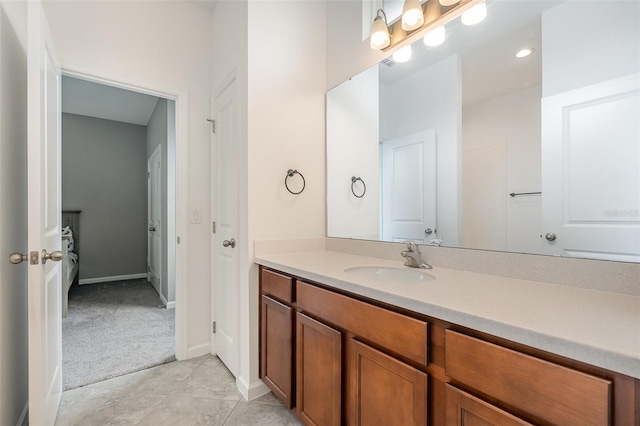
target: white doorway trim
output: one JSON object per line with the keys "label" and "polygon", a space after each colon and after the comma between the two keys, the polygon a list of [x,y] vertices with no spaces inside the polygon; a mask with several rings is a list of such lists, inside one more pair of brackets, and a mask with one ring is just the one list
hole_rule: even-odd
{"label": "white doorway trim", "polygon": [[[133,81],[127,76],[93,70],[84,70],[68,66],[62,68],[62,74],[83,80],[175,101],[175,181],[168,183],[167,199],[168,209],[168,230],[167,234],[168,248],[168,279],[169,283],[175,276],[175,340],[176,344],[175,353],[177,360],[183,360],[189,358],[189,324],[187,310],[189,303],[187,258],[188,259],[188,154],[189,150],[188,129],[188,91],[182,88],[166,85],[153,84],[146,81]],[[175,211],[175,221],[170,220]],[[171,255],[175,247],[175,256]]]}

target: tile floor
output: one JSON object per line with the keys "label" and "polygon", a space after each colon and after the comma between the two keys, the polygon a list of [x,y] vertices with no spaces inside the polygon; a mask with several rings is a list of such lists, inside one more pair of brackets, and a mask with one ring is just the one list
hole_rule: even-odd
{"label": "tile floor", "polygon": [[203,425],[224,425],[228,426],[247,425],[302,425],[300,421],[270,393],[251,402],[245,402],[235,386],[235,379],[218,358],[209,354],[195,359],[169,363],[64,392],[55,426],[126,425],[180,426]]}

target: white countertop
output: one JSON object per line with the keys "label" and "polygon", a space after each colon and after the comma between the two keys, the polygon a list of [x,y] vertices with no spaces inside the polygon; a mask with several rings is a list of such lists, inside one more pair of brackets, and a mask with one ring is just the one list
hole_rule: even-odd
{"label": "white countertop", "polygon": [[366,265],[403,267],[401,262],[328,251],[309,251],[303,252],[257,256],[256,263],[293,275],[440,319],[630,376],[640,379],[640,297],[578,288],[435,267],[424,271],[436,277],[435,280],[417,283],[385,282],[360,278],[343,272],[346,268]]}

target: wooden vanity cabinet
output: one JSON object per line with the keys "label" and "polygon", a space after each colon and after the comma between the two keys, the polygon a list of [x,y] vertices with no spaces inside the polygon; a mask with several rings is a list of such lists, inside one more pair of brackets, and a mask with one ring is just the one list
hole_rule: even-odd
{"label": "wooden vanity cabinet", "polygon": [[261,269],[260,276],[261,287],[260,306],[260,344],[261,354],[260,375],[263,381],[284,404],[291,409],[294,405],[294,378],[293,374],[294,366],[294,317],[295,311],[292,305],[293,299],[293,278],[265,269]]}
{"label": "wooden vanity cabinet", "polygon": [[446,424],[452,426],[533,426],[533,424],[520,419],[472,395],[458,389],[446,383]]}
{"label": "wooden vanity cabinet", "polygon": [[[395,426],[425,425],[427,417],[427,375],[415,366],[421,366],[425,371],[428,358],[428,326],[426,322],[298,280],[296,284],[297,331],[297,413],[306,424],[317,425],[341,425],[340,419],[345,416],[345,424],[367,426],[373,425]],[[316,421],[321,415],[316,414],[311,422],[304,412],[326,413],[325,421]],[[308,369],[320,371],[309,377]],[[310,388],[319,387],[311,398]],[[344,413],[340,406],[341,398],[345,404]],[[322,373],[333,380],[319,378]],[[346,352],[342,352],[343,341]]]}
{"label": "wooden vanity cabinet", "polygon": [[374,425],[488,426],[553,425],[640,426],[640,380],[433,318],[310,283],[260,267],[261,325],[261,378],[288,407],[295,407],[295,413],[307,425]]}
{"label": "wooden vanity cabinet", "polygon": [[297,385],[296,402],[296,414],[308,425],[340,425],[342,417],[342,333],[323,323],[298,312],[296,322],[297,326],[296,337],[297,344],[296,357],[296,381]]}
{"label": "wooden vanity cabinet", "polygon": [[366,426],[378,425],[383,426],[418,426],[427,424],[427,375],[423,372],[388,355],[352,338],[349,342],[349,352],[348,385],[347,393],[348,403],[347,424],[351,425]]}
{"label": "wooden vanity cabinet", "polygon": [[[502,406],[513,407],[511,411],[524,413],[527,418],[541,424],[599,426],[610,425],[611,416],[612,381],[608,380],[513,350],[450,330],[446,330],[446,373],[449,378],[462,386],[471,389],[479,395],[485,395],[500,402]],[[451,392],[447,391],[447,399]]]}

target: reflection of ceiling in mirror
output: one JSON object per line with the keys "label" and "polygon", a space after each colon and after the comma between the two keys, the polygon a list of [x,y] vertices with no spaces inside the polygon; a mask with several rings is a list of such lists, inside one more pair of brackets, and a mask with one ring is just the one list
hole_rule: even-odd
{"label": "reflection of ceiling in mirror", "polygon": [[[485,21],[475,26],[465,26],[457,19],[446,25],[446,39],[443,45],[435,47],[426,47],[421,38],[412,45],[413,52],[412,59],[405,63],[394,63],[390,66],[380,63],[380,83],[391,84],[457,53],[461,55],[462,69],[462,86],[463,106],[470,105],[495,97],[536,85],[541,84],[541,37],[540,16],[543,11],[563,3],[559,1],[495,1],[488,3],[488,12]],[[514,54],[523,48],[534,48],[534,53],[527,58],[517,59]]]}

